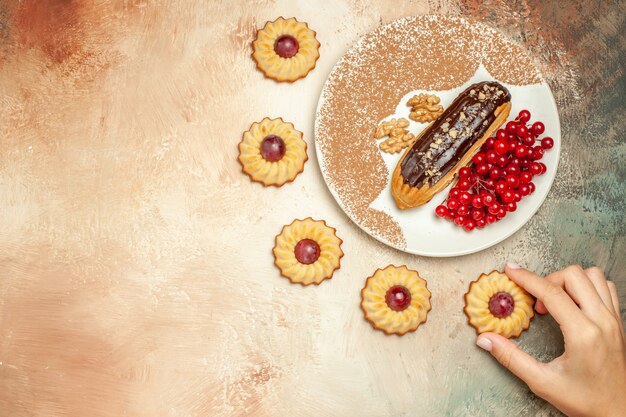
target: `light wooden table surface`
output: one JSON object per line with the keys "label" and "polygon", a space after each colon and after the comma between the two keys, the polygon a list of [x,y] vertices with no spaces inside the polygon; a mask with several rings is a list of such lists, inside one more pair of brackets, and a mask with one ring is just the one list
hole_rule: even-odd
{"label": "light wooden table surface", "polygon": [[[474,345],[474,331],[465,324],[462,295],[471,279],[512,259],[542,274],[575,263],[600,265],[617,284],[624,318],[626,301],[626,155],[624,105],[624,2],[464,1],[228,1],[156,0],[92,1],[25,0],[0,2],[0,416],[472,416],[553,415],[557,413]],[[320,89],[335,62],[360,36],[397,17],[430,13],[466,16],[491,25],[529,48],[559,102],[563,133],[563,150],[556,182],[540,212],[519,232],[490,250],[461,258],[431,259],[399,253],[371,239],[347,219],[326,189],[313,151],[313,117]],[[359,292],[367,275],[389,263],[409,265],[428,279],[434,303],[426,325],[401,339],[373,331],[358,308]],[[245,128],[265,116],[286,118],[304,132],[312,158],[296,181],[279,189],[261,187],[240,172],[236,146]],[[319,287],[301,288],[280,277],[272,262],[273,239],[283,225],[306,215],[328,220],[345,242],[341,271]],[[278,84],[263,78],[250,56],[255,29],[280,15],[310,22],[323,46],[316,70],[295,84]],[[563,350],[557,325],[548,317],[541,317],[518,342],[523,348],[545,361]]]}

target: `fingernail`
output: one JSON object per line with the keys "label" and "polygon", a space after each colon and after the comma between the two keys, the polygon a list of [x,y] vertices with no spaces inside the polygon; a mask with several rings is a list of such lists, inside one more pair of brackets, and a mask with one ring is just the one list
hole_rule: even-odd
{"label": "fingernail", "polygon": [[509,261],[506,265],[509,269],[520,269],[520,267],[517,263]]}
{"label": "fingernail", "polygon": [[484,337],[479,337],[476,342],[477,346],[489,352],[492,350],[492,343],[488,338]]}

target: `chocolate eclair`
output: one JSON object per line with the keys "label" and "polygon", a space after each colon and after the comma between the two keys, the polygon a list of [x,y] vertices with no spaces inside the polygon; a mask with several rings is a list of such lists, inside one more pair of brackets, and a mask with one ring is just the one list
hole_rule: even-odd
{"label": "chocolate eclair", "polygon": [[511,107],[509,91],[502,85],[494,81],[473,84],[460,94],[447,109],[420,134],[413,146],[407,149],[392,174],[392,194],[398,207],[403,210],[420,206],[428,202],[438,193],[448,186],[460,168],[469,164],[473,156],[487,139],[501,126],[508,117]]}

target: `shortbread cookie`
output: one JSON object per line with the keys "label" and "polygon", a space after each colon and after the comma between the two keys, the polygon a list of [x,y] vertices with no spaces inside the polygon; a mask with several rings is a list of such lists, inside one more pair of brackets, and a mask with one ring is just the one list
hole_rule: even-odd
{"label": "shortbread cookie", "polygon": [[242,140],[239,145],[239,160],[243,167],[243,171],[250,176],[252,180],[268,185],[280,186],[287,182],[293,181],[299,173],[303,171],[304,165],[308,159],[306,142],[302,139],[302,133],[294,128],[293,124],[285,122],[281,118],[275,119],[264,118],[261,122],[254,122],[248,131],[244,132]]}
{"label": "shortbread cookie", "polygon": [[471,282],[469,289],[465,296],[465,306],[464,311],[468,318],[468,323],[475,328],[477,333],[494,332],[508,338],[517,337],[525,330],[529,328],[530,322],[534,316],[534,299],[525,290],[509,279],[507,275],[498,271],[493,271],[487,275],[483,274],[475,281]]}
{"label": "shortbread cookie", "polygon": [[281,82],[285,81],[292,82],[304,77],[315,67],[319,54],[320,43],[316,40],[316,32],[308,28],[307,23],[299,22],[294,18],[285,19],[280,17],[273,22],[267,22],[263,29],[258,30],[256,38],[253,42],[253,55],[258,67],[267,77]]}
{"label": "shortbread cookie", "polygon": [[365,287],[361,291],[362,300],[361,306],[366,318],[375,329],[381,330],[387,334],[403,335],[416,330],[419,326],[427,320],[427,315],[431,308],[430,298],[431,294],[427,287],[426,281],[419,276],[418,272],[409,269],[405,266],[398,267],[390,265],[383,269],[378,269],[372,276],[367,279]]}
{"label": "shortbread cookie", "polygon": [[276,265],[284,276],[294,283],[305,285],[321,283],[323,280],[331,278],[335,270],[340,269],[340,260],[343,255],[341,248],[342,241],[336,234],[336,229],[329,226],[323,220],[319,221],[308,218],[303,220],[294,220],[290,225],[284,226],[280,234],[276,237],[273,251]]}

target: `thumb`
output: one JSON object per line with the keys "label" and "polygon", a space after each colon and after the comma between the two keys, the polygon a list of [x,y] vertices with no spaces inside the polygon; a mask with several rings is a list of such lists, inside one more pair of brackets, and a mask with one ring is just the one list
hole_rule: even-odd
{"label": "thumb", "polygon": [[544,365],[522,350],[512,341],[497,334],[488,332],[482,334],[478,337],[476,342],[479,347],[490,352],[497,361],[530,386],[534,386],[541,381],[545,380]]}

